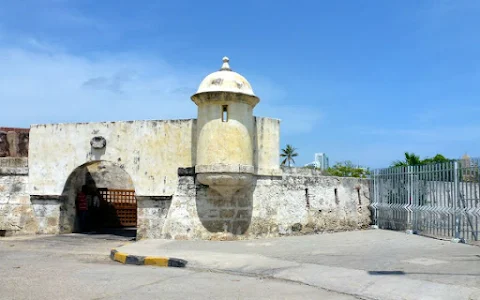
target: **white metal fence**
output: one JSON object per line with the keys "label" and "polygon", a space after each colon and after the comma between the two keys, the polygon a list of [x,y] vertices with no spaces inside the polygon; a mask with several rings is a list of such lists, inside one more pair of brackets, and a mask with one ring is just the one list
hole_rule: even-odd
{"label": "white metal fence", "polygon": [[398,230],[412,230],[419,234],[447,238],[455,238],[467,240],[479,240],[480,214],[480,176],[479,159],[464,159],[446,163],[417,166],[399,167],[375,170],[373,174],[373,198],[372,207],[374,223],[380,228]]}

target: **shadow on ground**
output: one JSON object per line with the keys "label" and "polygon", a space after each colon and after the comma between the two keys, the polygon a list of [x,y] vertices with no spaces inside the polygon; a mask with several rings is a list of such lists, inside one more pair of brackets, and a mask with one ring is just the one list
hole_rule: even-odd
{"label": "shadow on ground", "polygon": [[136,241],[136,234],[137,230],[133,227],[126,228],[107,228],[96,231],[81,233],[77,233],[63,234],[55,238],[68,237],[86,237],[96,239],[112,240],[127,241]]}

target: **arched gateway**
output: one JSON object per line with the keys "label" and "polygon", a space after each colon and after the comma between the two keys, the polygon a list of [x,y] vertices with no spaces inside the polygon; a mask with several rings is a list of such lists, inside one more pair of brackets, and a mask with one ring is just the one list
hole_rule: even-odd
{"label": "arched gateway", "polygon": [[[66,181],[62,195],[63,200],[60,211],[60,233],[77,232],[103,232],[128,228],[133,230],[137,224],[137,204],[133,182],[129,174],[120,166],[112,162],[99,160],[86,163],[74,169]],[[81,205],[78,201],[83,192],[86,205]]]}

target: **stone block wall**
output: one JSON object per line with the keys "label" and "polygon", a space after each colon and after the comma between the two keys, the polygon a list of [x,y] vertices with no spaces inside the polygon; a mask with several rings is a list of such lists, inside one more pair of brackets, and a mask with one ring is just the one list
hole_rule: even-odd
{"label": "stone block wall", "polygon": [[[179,177],[177,192],[168,203],[161,205],[157,203],[158,208],[153,207],[143,207],[144,213],[140,213],[140,200],[139,204],[139,214],[159,214],[162,220],[153,225],[152,220],[158,220],[150,215],[142,220],[139,216],[139,238],[206,239],[217,240],[246,239],[287,235],[308,234],[318,232],[353,230],[368,227],[371,221],[369,207],[370,201],[369,180],[363,179],[322,176],[320,171],[291,168],[284,168],[282,176],[259,176],[252,185],[241,190],[228,202],[213,190],[196,182],[193,173],[183,172]],[[143,202],[151,206],[154,202]]]}
{"label": "stone block wall", "polygon": [[137,239],[141,239],[162,238],[162,229],[164,226],[172,200],[172,197],[164,196],[154,197],[156,196],[148,197],[143,196],[141,197],[137,196]]}
{"label": "stone block wall", "polygon": [[34,233],[38,230],[38,225],[35,219],[33,208],[30,201],[30,197],[27,191],[28,181],[28,162],[26,158],[0,157],[0,236],[5,236],[17,234]]}
{"label": "stone block wall", "polygon": [[369,208],[370,200],[369,181],[365,179],[325,176],[321,175],[321,171],[295,168],[284,168],[282,178],[258,178],[254,194],[254,203],[251,228],[249,228],[249,233],[255,236],[269,236],[299,234],[306,234],[316,232],[354,230],[368,227],[371,221]]}
{"label": "stone block wall", "polygon": [[31,206],[34,214],[36,227],[36,232],[27,232],[25,233],[48,234],[57,234],[61,233],[60,227],[61,219],[62,214],[61,213],[64,202],[64,198],[59,196],[57,197],[50,196],[46,197],[42,196],[31,196]]}
{"label": "stone block wall", "polygon": [[[284,168],[281,176],[258,176],[251,186],[247,187],[235,194],[231,200],[227,201],[209,187],[196,182],[193,167],[178,170],[178,185],[174,196],[137,196],[138,214],[137,239],[152,238],[222,240],[247,239],[288,235],[308,234],[318,232],[352,230],[364,228],[370,224],[370,212],[368,208],[370,201],[369,180],[362,179],[322,176],[319,171],[304,169]],[[72,231],[71,218],[67,204],[72,204],[67,194],[55,196],[29,195],[26,189],[28,185],[28,167],[26,158],[0,158],[0,235],[29,234],[55,234]]]}

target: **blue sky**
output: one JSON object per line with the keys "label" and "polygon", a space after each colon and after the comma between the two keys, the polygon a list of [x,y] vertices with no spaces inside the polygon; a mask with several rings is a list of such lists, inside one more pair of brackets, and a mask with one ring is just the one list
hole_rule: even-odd
{"label": "blue sky", "polygon": [[249,80],[261,101],[254,111],[255,115],[281,118],[282,147],[288,142],[298,149],[297,166],[312,161],[314,152],[327,152],[332,162],[347,160],[374,168],[386,166],[409,150],[426,157],[441,153],[449,157],[459,157],[466,152],[472,156],[480,156],[480,34],[480,1],[405,0],[399,1],[263,1],[163,1],[25,0],[21,1],[2,1],[0,8],[0,102],[2,110],[0,125],[25,127],[40,123],[152,119],[195,118],[197,108],[190,99],[203,77],[220,68],[222,56],[230,56],[231,67]]}

